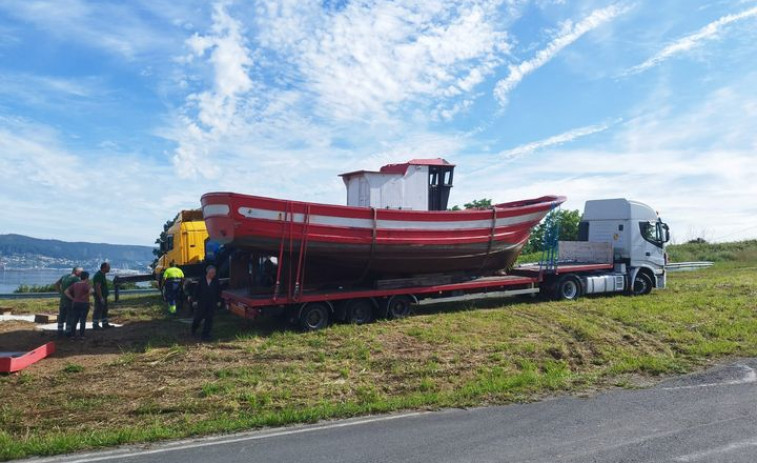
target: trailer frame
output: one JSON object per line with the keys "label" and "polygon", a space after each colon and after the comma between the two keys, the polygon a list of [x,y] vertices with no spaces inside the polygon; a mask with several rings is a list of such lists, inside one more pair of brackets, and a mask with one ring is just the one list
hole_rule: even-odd
{"label": "trailer frame", "polygon": [[253,320],[269,312],[274,313],[288,312],[292,321],[297,321],[308,304],[322,303],[328,305],[332,317],[344,319],[346,313],[340,313],[339,306],[348,301],[363,300],[371,301],[378,316],[399,317],[386,311],[393,297],[402,296],[411,298],[414,305],[424,305],[447,302],[510,297],[524,295],[536,295],[552,288],[555,282],[566,275],[583,275],[611,271],[614,265],[610,263],[571,263],[560,263],[548,270],[537,264],[530,264],[518,267],[506,275],[476,277],[462,282],[413,286],[390,289],[379,289],[363,287],[351,288],[336,288],[307,291],[291,294],[250,295],[247,288],[226,290],[221,294],[230,312],[243,318]]}

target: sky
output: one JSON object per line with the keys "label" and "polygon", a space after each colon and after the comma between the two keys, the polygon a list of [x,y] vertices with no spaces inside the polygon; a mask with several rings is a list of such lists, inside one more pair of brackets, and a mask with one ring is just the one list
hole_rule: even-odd
{"label": "sky", "polygon": [[0,233],[19,233],[42,238],[151,245],[165,222],[182,209],[197,208],[203,192],[226,191],[343,205],[347,197],[339,173],[417,158],[442,157],[457,165],[451,205],[484,197],[501,203],[552,194],[567,195],[566,209],[582,209],[585,200],[623,197],[649,203],[668,222],[677,243],[698,237],[721,242],[757,236],[757,0],[398,0],[171,1],[2,0],[0,10]]}

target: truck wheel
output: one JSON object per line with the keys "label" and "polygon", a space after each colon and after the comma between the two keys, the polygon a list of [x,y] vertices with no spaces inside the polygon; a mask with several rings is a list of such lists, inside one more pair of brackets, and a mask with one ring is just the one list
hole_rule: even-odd
{"label": "truck wheel", "polygon": [[638,272],[633,282],[633,286],[631,291],[631,295],[635,296],[646,295],[651,292],[653,287],[653,283],[651,279],[648,274],[642,272]]}
{"label": "truck wheel", "polygon": [[324,303],[308,303],[300,310],[299,322],[300,328],[304,331],[314,331],[322,329],[328,326],[330,319],[330,307]]}
{"label": "truck wheel", "polygon": [[553,291],[553,298],[556,300],[577,300],[581,295],[581,286],[580,282],[575,276],[566,275],[558,279]]}
{"label": "truck wheel", "polygon": [[411,297],[404,295],[397,296],[393,296],[388,302],[387,307],[387,313],[390,319],[395,319],[404,318],[410,315],[411,311],[411,305],[414,301]]}
{"label": "truck wheel", "polygon": [[368,299],[354,299],[349,301],[346,308],[346,314],[347,322],[360,325],[370,323],[373,319],[373,303]]}

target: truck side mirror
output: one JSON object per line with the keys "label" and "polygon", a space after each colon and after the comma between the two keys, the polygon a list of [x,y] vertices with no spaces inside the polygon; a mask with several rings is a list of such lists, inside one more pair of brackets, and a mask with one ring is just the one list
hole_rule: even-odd
{"label": "truck side mirror", "polygon": [[661,225],[662,231],[662,237],[663,243],[666,243],[670,241],[670,237],[669,226],[666,224],[662,223]]}

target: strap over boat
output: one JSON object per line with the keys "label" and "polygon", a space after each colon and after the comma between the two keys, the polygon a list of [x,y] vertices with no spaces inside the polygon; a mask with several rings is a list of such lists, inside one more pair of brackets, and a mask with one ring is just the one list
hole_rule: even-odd
{"label": "strap over boat", "polygon": [[378,213],[376,207],[371,207],[372,223],[372,233],[370,250],[368,259],[361,275],[357,282],[363,281],[368,275],[373,262],[375,253],[377,237],[377,229],[378,219],[377,215]]}
{"label": "strap over boat", "polygon": [[495,205],[491,207],[492,214],[490,231],[489,238],[487,246],[487,250],[480,267],[478,271],[481,272],[485,268],[491,253],[496,232],[497,209]]}

